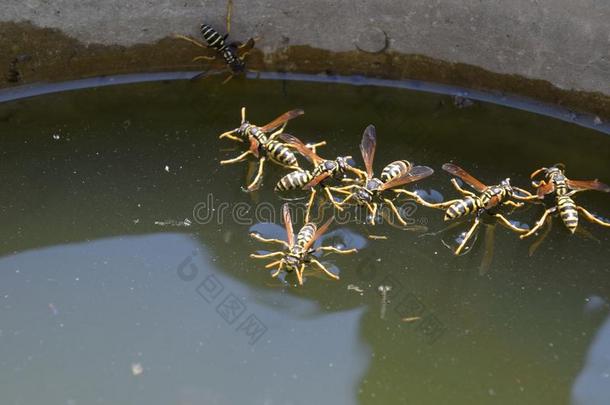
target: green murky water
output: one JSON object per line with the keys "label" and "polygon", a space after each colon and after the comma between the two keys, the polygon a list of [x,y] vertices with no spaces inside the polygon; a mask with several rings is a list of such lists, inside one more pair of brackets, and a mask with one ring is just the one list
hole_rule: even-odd
{"label": "green murky water", "polygon": [[[189,404],[232,403],[287,404],[333,403],[508,404],[607,403],[610,381],[608,301],[610,297],[610,230],[581,221],[589,235],[571,235],[558,223],[530,258],[528,250],[534,240],[521,241],[503,228],[484,227],[470,253],[457,258],[441,243],[445,235],[425,236],[387,226],[371,229],[358,224],[335,226],[333,235],[363,247],[357,255],[327,257],[342,277],[339,282],[309,276],[303,288],[293,288],[271,278],[248,254],[264,247],[247,236],[250,229],[281,236],[281,228],[255,222],[256,204],[270,202],[278,213],[281,202],[271,190],[283,171],[270,165],[261,191],[250,194],[242,192],[248,164],[220,167],[218,161],[238,153],[231,141],[217,140],[217,134],[238,125],[240,106],[248,106],[248,119],[260,125],[291,108],[304,107],[306,115],[289,123],[288,131],[306,140],[325,139],[330,144],[319,152],[324,156],[350,154],[359,159],[358,144],[365,125],[376,124],[378,137],[376,172],[391,161],[404,158],[433,167],[438,172],[416,186],[452,198],[456,195],[440,165],[452,159],[488,184],[510,177],[514,185],[528,186],[528,173],[541,166],[564,161],[572,178],[595,178],[610,183],[610,137],[542,116],[486,104],[457,109],[450,97],[406,91],[326,84],[238,81],[223,86],[211,81],[130,85],[49,95],[0,105],[1,196],[0,261],[0,390],[3,404],[89,404],[94,403]],[[610,216],[610,196],[592,192],[579,194],[577,201],[593,212]],[[442,212],[420,208],[412,215],[432,232],[443,229]],[[514,214],[517,220],[532,224],[541,213],[538,207]],[[481,267],[491,246],[484,243],[486,232],[495,241],[492,263]],[[382,285],[393,286],[384,303],[377,287]],[[367,240],[367,232],[388,236],[387,240]],[[209,213],[208,222],[192,217]],[[237,220],[230,210],[241,210]]]}

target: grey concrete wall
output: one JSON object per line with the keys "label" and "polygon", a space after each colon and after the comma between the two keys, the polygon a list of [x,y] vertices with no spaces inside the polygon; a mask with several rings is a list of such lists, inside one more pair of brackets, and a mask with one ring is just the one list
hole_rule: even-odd
{"label": "grey concrete wall", "polygon": [[[261,37],[259,49],[268,54],[290,45],[307,45],[332,51],[354,50],[357,43],[362,49],[374,51],[383,47],[385,32],[389,38],[390,51],[407,54],[420,54],[451,62],[460,62],[478,66],[494,72],[516,74],[529,78],[547,80],[559,88],[598,92],[610,95],[610,1],[600,0],[334,0],[234,0],[233,38],[244,38],[256,35]],[[135,0],[0,0],[0,21],[30,21],[37,26],[57,28],[82,42],[127,45],[152,42],[176,32],[196,35],[199,24],[203,21],[222,27],[226,8],[225,0]]]}

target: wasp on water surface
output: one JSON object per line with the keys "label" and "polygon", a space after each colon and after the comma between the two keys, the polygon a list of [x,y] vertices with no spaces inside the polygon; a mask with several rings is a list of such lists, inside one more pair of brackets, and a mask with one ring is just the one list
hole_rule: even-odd
{"label": "wasp on water surface", "polygon": [[351,156],[341,156],[333,160],[324,159],[317,155],[315,151],[309,148],[297,138],[291,135],[283,133],[280,138],[308,159],[315,167],[311,170],[307,170],[299,169],[287,174],[279,180],[275,187],[275,191],[304,190],[310,190],[310,196],[307,207],[305,222],[309,221],[310,210],[314,202],[317,191],[315,187],[320,186],[332,204],[339,210],[344,210],[335,200],[327,181],[331,179],[341,179],[348,171],[353,173],[360,177],[365,177],[367,174],[354,167],[350,164]]}
{"label": "wasp on water surface", "polygon": [[[234,76],[245,72],[246,67],[245,62],[245,56],[254,48],[255,42],[255,38],[250,38],[245,44],[237,41],[228,43],[226,42],[230,32],[230,25],[232,9],[232,0],[229,0],[227,4],[226,33],[224,36],[207,24],[202,24],[200,28],[200,32],[205,42],[205,44],[192,38],[182,35],[174,35],[175,38],[185,40],[199,47],[213,51],[213,55],[203,55],[195,57],[192,61],[208,60],[212,61],[219,57],[223,59],[227,66],[230,75],[222,83],[226,83]],[[205,72],[191,78],[194,80],[204,75]]]}
{"label": "wasp on water surface", "polygon": [[339,277],[328,270],[314,255],[314,253],[321,252],[329,252],[341,254],[348,254],[357,252],[357,249],[348,249],[344,250],[336,248],[332,246],[320,246],[316,248],[312,247],[315,241],[324,234],[334,218],[330,219],[319,228],[313,222],[307,222],[298,232],[295,239],[290,212],[288,204],[283,204],[283,218],[285,225],[287,236],[287,240],[273,239],[267,239],[255,233],[251,233],[251,237],[262,242],[281,244],[284,250],[263,254],[251,254],[250,257],[259,259],[280,258],[266,265],[265,268],[276,268],[271,277],[277,277],[283,269],[287,272],[295,272],[299,285],[303,285],[303,274],[307,265],[313,265],[333,279],[339,279]]}
{"label": "wasp on water surface", "polygon": [[[252,124],[245,120],[246,110],[244,106],[241,110],[241,123],[239,127],[221,134],[219,138],[228,138],[240,142],[249,142],[249,149],[238,156],[234,158],[221,161],[220,164],[223,165],[241,162],[251,155],[258,159],[258,170],[256,175],[252,182],[247,186],[248,191],[252,191],[256,189],[262,177],[267,159],[277,164],[290,169],[295,170],[299,169],[298,161],[290,146],[277,140],[278,135],[282,133],[288,121],[305,113],[300,109],[291,110],[281,115],[269,123],[260,127]],[[313,150],[317,147],[325,145],[325,141],[311,145],[305,145],[305,150]]]}
{"label": "wasp on water surface", "polygon": [[610,227],[610,223],[598,218],[582,207],[576,204],[572,198],[575,193],[587,190],[596,190],[606,192],[610,192],[610,186],[607,185],[597,180],[570,180],[565,175],[565,165],[558,163],[549,168],[543,167],[533,172],[530,177],[534,180],[539,174],[544,174],[544,179],[539,181],[533,181],[532,184],[537,190],[536,195],[530,197],[530,199],[544,199],[545,196],[552,194],[553,200],[553,205],[546,210],[531,230],[519,237],[524,238],[533,234],[543,225],[550,214],[558,213],[562,221],[566,227],[571,233],[575,232],[578,226],[578,212],[580,211],[586,219],[592,222],[606,227]]}
{"label": "wasp on water surface", "polygon": [[477,191],[479,195],[464,189],[459,185],[455,178],[451,179],[453,186],[465,197],[438,203],[429,203],[415,193],[411,194],[422,205],[446,210],[444,220],[447,221],[471,215],[475,216],[473,223],[454,253],[459,255],[473,235],[482,221],[481,215],[485,213],[489,214],[510,230],[520,233],[529,231],[513,225],[498,209],[504,206],[521,207],[524,203],[512,201],[515,199],[525,201],[533,196],[528,192],[515,186],[511,186],[509,177],[497,185],[487,186],[475,178],[459,166],[449,163],[442,165],[442,169],[463,180]]}
{"label": "wasp on water surface", "polygon": [[366,170],[366,176],[355,184],[348,185],[343,187],[333,187],[331,190],[348,195],[338,204],[343,205],[352,200],[359,205],[366,207],[371,215],[370,223],[374,225],[377,211],[379,204],[384,203],[389,206],[403,226],[407,225],[393,201],[382,195],[384,191],[391,190],[395,192],[404,191],[395,188],[420,180],[433,174],[434,170],[425,166],[413,166],[409,161],[401,160],[390,163],[383,169],[380,178],[373,177],[373,164],[376,147],[376,131],[374,125],[370,125],[364,130],[360,148]]}

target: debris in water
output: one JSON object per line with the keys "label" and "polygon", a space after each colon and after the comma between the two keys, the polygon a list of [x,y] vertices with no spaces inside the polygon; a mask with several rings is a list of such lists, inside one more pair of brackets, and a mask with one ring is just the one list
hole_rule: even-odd
{"label": "debris in water", "polygon": [[389,302],[387,298],[387,294],[390,290],[391,292],[392,287],[388,285],[381,285],[377,288],[381,295],[381,302],[380,317],[381,319],[385,319],[386,309]]}
{"label": "debris in water", "polygon": [[139,363],[132,363],[131,366],[131,370],[133,375],[136,376],[141,375],[143,372],[143,368],[141,364]]}
{"label": "debris in water", "polygon": [[364,290],[360,287],[356,285],[352,284],[350,284],[347,286],[347,290],[350,291],[355,291],[359,293],[361,295],[363,295]]}
{"label": "debris in water", "polygon": [[160,226],[171,226],[182,227],[182,226],[186,227],[191,226],[192,222],[187,218],[185,220],[179,221],[171,219],[170,219],[163,221],[155,221],[154,224]]}
{"label": "debris in water", "polygon": [[421,319],[421,317],[417,316],[413,316],[415,317],[406,317],[401,319],[401,321],[410,323]]}
{"label": "debris in water", "polygon": [[54,140],[58,140],[60,139],[60,135],[58,134],[53,134],[52,137]]}
{"label": "debris in water", "polygon": [[376,240],[387,240],[387,236],[383,235],[368,235],[369,239]]}
{"label": "debris in water", "polygon": [[165,165],[164,170],[169,173],[170,171],[170,169],[168,165]]}

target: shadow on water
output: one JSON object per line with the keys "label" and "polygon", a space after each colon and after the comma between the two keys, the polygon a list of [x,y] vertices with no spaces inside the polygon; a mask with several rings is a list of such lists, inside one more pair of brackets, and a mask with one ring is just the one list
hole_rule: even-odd
{"label": "shadow on water", "polygon": [[[513,183],[526,187],[531,170],[560,161],[567,165],[570,177],[609,180],[610,139],[599,132],[530,113],[477,101],[465,108],[446,95],[362,86],[284,81],[234,81],[224,86],[210,80],[194,83],[176,81],[87,89],[0,104],[3,216],[0,270],[2,387],[11,402],[35,403],[46,397],[60,403],[115,402],[158,403],[310,403],[314,402],[361,403],[478,403],[493,400],[502,403],[556,403],[570,398],[572,385],[583,368],[588,348],[604,319],[601,314],[582,314],[590,296],[609,301],[608,231],[583,223],[597,241],[567,234],[558,224],[532,257],[527,256],[529,245],[500,227],[494,232],[494,256],[486,274],[479,271],[484,256],[483,231],[469,254],[454,258],[438,237],[425,237],[390,227],[369,228],[352,224],[333,229],[329,241],[351,236],[351,243],[367,243],[357,255],[327,257],[340,273],[340,282],[310,276],[304,288],[291,288],[274,279],[248,254],[266,247],[248,237],[248,231],[261,229],[281,237],[284,229],[255,220],[256,203],[271,202],[276,214],[282,202],[271,191],[282,171],[270,165],[262,189],[250,195],[241,191],[248,165],[218,166],[218,161],[239,152],[231,142],[217,139],[218,134],[239,124],[239,108],[245,104],[249,120],[261,124],[290,109],[303,106],[307,114],[289,124],[289,131],[307,140],[328,140],[322,156],[359,155],[358,144],[365,125],[376,124],[378,137],[377,168],[401,157],[433,167],[438,173],[417,185],[430,195],[456,196],[440,166],[449,159],[458,162],[487,184],[510,176]],[[582,193],[577,200],[592,211],[609,216],[608,195]],[[412,215],[434,232],[443,228],[442,213],[421,208]],[[532,224],[540,213],[535,207],[517,216],[517,220]],[[37,381],[42,384],[38,394],[28,394],[27,385]],[[366,240],[367,232],[388,236],[388,240]],[[194,221],[195,210],[206,215],[207,221]]]}

